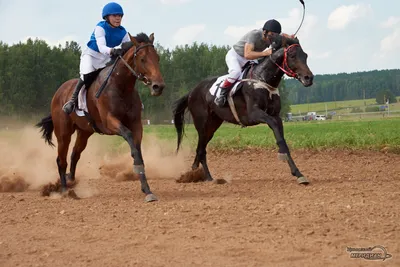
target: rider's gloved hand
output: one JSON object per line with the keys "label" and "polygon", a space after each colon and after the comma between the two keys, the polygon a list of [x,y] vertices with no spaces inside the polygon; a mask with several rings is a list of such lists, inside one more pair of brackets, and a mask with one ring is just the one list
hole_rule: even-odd
{"label": "rider's gloved hand", "polygon": [[273,51],[274,52],[279,49],[281,48],[282,44],[282,38],[284,38],[280,35],[279,35],[275,37],[271,45],[271,47]]}
{"label": "rider's gloved hand", "polygon": [[111,56],[122,56],[124,52],[123,49],[119,48],[113,48],[111,52]]}
{"label": "rider's gloved hand", "polygon": [[280,50],[281,45],[275,42],[274,41],[271,45],[272,51],[274,52],[278,50],[279,48]]}

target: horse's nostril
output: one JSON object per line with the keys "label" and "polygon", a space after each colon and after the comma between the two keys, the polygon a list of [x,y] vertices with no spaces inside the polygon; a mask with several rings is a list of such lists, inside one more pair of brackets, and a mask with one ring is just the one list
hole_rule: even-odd
{"label": "horse's nostril", "polygon": [[158,84],[154,84],[152,87],[152,89],[156,91],[160,89],[159,85]]}
{"label": "horse's nostril", "polygon": [[307,81],[310,80],[310,77],[306,75],[305,77],[304,75],[304,79]]}

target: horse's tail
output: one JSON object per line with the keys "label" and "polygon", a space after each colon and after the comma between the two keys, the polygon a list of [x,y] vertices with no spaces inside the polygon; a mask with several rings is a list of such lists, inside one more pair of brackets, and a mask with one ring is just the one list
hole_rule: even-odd
{"label": "horse's tail", "polygon": [[51,115],[46,116],[48,117],[43,118],[40,122],[35,125],[36,127],[41,128],[42,136],[42,137],[49,146],[55,146],[53,142],[52,141],[52,135],[54,128],[53,120],[52,119]]}
{"label": "horse's tail", "polygon": [[174,123],[178,137],[177,142],[177,151],[179,150],[184,132],[184,123],[185,125],[184,119],[185,111],[188,106],[188,102],[189,94],[191,93],[188,93],[182,97],[175,102],[174,105],[173,116],[174,114]]}

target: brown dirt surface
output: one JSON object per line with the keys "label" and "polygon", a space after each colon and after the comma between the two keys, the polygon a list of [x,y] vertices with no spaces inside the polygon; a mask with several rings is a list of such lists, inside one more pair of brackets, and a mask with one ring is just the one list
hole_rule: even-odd
{"label": "brown dirt surface", "polygon": [[[180,157],[158,149],[160,142],[147,142],[153,145],[144,145],[143,151],[149,183],[154,194],[159,198],[159,202],[145,203],[139,181],[126,170],[132,170],[132,160],[126,155],[107,157],[98,148],[97,137],[91,140],[78,165],[75,192],[79,199],[64,197],[57,193],[50,193],[45,197],[40,194],[44,185],[56,182],[58,177],[55,161],[56,149],[47,148],[43,141],[32,137],[33,131],[28,128],[18,141],[1,145],[0,177],[5,177],[8,186],[15,175],[18,187],[9,187],[0,194],[0,266],[247,266],[400,266],[400,195],[400,155],[369,151],[315,150],[296,150],[291,153],[302,173],[312,182],[307,186],[300,186],[291,175],[287,163],[278,161],[276,151],[251,149],[221,153],[208,151],[209,167],[214,177],[226,180],[225,184],[199,182],[195,183],[178,183],[177,181],[191,166],[195,154],[184,150]],[[345,247],[369,247],[382,244],[393,257],[382,262],[351,258]],[[24,142],[27,133],[34,142]]]}

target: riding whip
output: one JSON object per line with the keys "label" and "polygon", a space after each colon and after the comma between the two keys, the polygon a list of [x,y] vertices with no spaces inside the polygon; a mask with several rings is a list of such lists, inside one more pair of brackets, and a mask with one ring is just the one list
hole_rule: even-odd
{"label": "riding whip", "polygon": [[301,22],[299,27],[295,33],[294,35],[295,37],[301,27],[303,23],[305,14],[305,4],[303,0],[299,0],[300,2],[303,6],[303,14]]}

